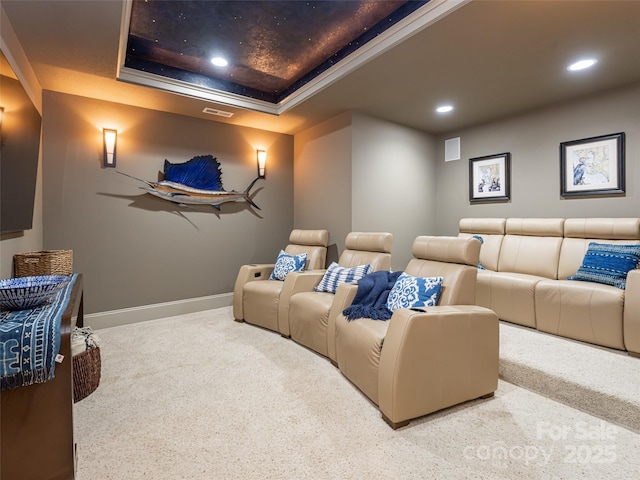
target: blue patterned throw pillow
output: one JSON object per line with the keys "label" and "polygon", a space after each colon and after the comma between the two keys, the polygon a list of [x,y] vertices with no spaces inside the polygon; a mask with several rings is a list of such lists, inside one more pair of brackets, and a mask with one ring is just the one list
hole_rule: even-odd
{"label": "blue patterned throw pillow", "polygon": [[332,262],[325,273],[320,283],[314,290],[320,292],[324,292],[335,293],[338,286],[342,283],[355,283],[371,271],[371,265],[367,264],[349,268],[341,266],[335,262]]}
{"label": "blue patterned throw pillow", "polygon": [[[473,235],[472,238],[478,239],[481,243],[482,244],[484,243],[484,239],[479,235]],[[477,265],[477,268],[481,270],[486,270],[486,266],[485,268],[480,261],[479,261]]]}
{"label": "blue patterned throw pillow", "polygon": [[276,260],[274,269],[270,276],[270,280],[277,280],[284,281],[287,274],[293,272],[303,271],[307,260],[307,253],[303,253],[298,255],[290,255],[281,250]]}
{"label": "blue patterned throw pillow", "polygon": [[405,273],[402,273],[395,283],[389,294],[386,306],[392,312],[401,308],[406,308],[430,306],[437,306],[442,288],[443,277],[415,277]]}
{"label": "blue patterned throw pillow", "polygon": [[614,286],[624,290],[626,286],[626,277],[628,272],[638,267],[640,260],[640,245],[605,244],[594,242],[590,242],[582,263],[575,275],[568,277],[568,280],[579,280],[605,284]]}

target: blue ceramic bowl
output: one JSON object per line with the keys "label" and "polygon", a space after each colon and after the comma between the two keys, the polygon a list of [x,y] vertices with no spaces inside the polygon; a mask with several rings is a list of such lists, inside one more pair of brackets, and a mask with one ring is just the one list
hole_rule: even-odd
{"label": "blue ceramic bowl", "polygon": [[70,279],[70,277],[61,275],[51,275],[47,276],[34,276],[15,278],[0,280],[0,307],[11,310],[21,310],[34,308],[44,304],[52,300],[58,292]]}

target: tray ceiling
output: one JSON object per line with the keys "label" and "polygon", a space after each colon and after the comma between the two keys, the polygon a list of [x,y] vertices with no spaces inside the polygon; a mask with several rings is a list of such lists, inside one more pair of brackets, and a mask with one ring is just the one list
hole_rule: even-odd
{"label": "tray ceiling", "polygon": [[[1,0],[3,40],[13,31],[42,89],[203,119],[293,135],[344,112],[353,111],[434,134],[454,133],[464,128],[506,118],[636,84],[640,79],[640,1],[590,0],[552,1],[431,0],[415,11],[276,104],[133,70],[122,76],[128,27],[123,29],[123,19],[128,19],[132,6],[130,0]],[[598,58],[597,65],[586,72],[567,72],[566,65],[585,56]],[[434,109],[445,102],[454,105],[455,110],[444,115]],[[226,111],[226,117],[208,115],[211,110]]]}
{"label": "tray ceiling", "polygon": [[[334,71],[344,64],[343,60],[374,40],[380,41],[380,36],[429,2],[397,0],[303,1],[282,1],[224,0],[189,1],[131,0],[123,18],[120,79],[206,99],[213,99],[237,106],[273,113],[281,113],[287,100],[291,100],[301,88],[307,87],[322,75]],[[212,63],[214,58],[229,62],[223,66]]]}

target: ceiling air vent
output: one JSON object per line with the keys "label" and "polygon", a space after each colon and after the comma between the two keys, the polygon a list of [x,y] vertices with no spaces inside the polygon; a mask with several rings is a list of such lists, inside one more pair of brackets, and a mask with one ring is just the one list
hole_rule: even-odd
{"label": "ceiling air vent", "polygon": [[218,110],[210,107],[205,107],[202,112],[208,114],[220,116],[228,118],[234,115],[233,114],[233,113],[225,111]]}

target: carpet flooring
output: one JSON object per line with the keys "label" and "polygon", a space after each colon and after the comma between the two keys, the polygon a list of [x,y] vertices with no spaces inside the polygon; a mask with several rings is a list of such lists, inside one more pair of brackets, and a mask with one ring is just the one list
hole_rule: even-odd
{"label": "carpet flooring", "polygon": [[500,326],[500,377],[509,382],[529,389],[634,431],[640,434],[640,358],[633,357],[624,352],[591,345],[544,333],[528,328],[502,322]]}
{"label": "carpet flooring", "polygon": [[395,431],[387,426],[376,407],[327,360],[273,332],[233,321],[231,307],[98,330],[102,343],[102,379],[98,390],[74,406],[74,424],[78,461],[77,480],[93,480],[336,479],[640,479],[640,435],[617,424],[501,380],[495,398],[476,400],[418,419]]}

